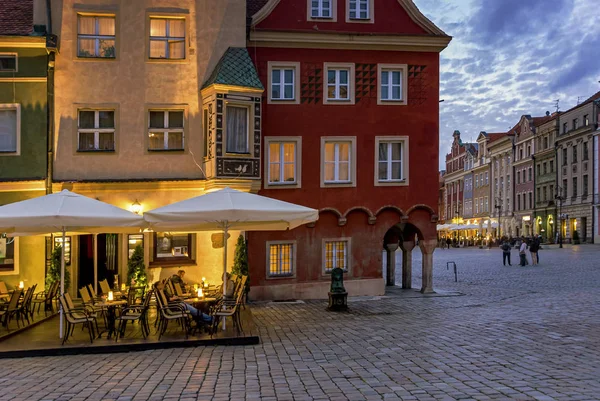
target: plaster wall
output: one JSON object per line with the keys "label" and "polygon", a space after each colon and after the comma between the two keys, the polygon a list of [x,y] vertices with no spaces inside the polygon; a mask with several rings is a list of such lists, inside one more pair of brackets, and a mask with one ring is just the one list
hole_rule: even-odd
{"label": "plaster wall", "polygon": [[[64,0],[53,3],[53,15],[56,15],[60,47],[56,63],[56,130],[55,179],[59,181],[108,179],[171,178],[203,178],[202,163],[203,146],[200,89],[227,48],[245,46],[245,0],[184,0],[175,2],[164,0],[114,0],[84,1]],[[116,59],[83,59],[77,57],[77,12],[116,14]],[[82,107],[115,109],[115,152],[87,153],[77,152],[77,109]],[[177,15],[186,19],[186,60],[148,60],[148,32],[150,15]],[[182,108],[185,112],[184,151],[170,152],[148,152],[147,121],[148,108]]]}

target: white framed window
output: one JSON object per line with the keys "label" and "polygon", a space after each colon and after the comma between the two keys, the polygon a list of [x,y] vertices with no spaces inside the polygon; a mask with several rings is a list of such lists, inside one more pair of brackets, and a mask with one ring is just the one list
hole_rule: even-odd
{"label": "white framed window", "polygon": [[185,48],[186,37],[185,18],[174,18],[154,17],[150,16],[149,43],[149,59],[165,59],[180,60],[185,59],[186,55]]}
{"label": "white framed window", "polygon": [[310,19],[331,19],[335,17],[334,8],[334,4],[337,0],[308,0],[309,13]]}
{"label": "white framed window", "polygon": [[77,57],[82,58],[116,58],[116,20],[115,15],[101,15],[77,14]]}
{"label": "white framed window", "polygon": [[348,63],[339,64],[325,63],[324,72],[325,70],[324,91],[324,104],[337,104],[341,103],[346,104],[354,104],[354,86],[355,68],[354,64]]}
{"label": "white framed window", "polygon": [[300,104],[300,62],[268,62],[269,73],[268,78],[268,103],[287,104]]}
{"label": "white framed window", "polygon": [[475,202],[475,214],[478,214],[479,213],[478,202],[476,197]]}
{"label": "white framed window", "polygon": [[265,179],[265,188],[299,188],[301,185],[300,173],[301,169],[301,137],[265,137],[265,148],[267,152],[265,163],[265,170],[267,173]]}
{"label": "white framed window", "polygon": [[348,0],[348,18],[351,20],[367,20],[371,19],[371,12],[373,4],[372,0]]}
{"label": "white framed window", "polygon": [[18,57],[17,53],[0,53],[0,72],[18,72]]}
{"label": "white framed window", "polygon": [[180,151],[184,150],[184,110],[149,110],[148,126],[149,128],[148,132],[149,142],[148,150],[153,151]]}
{"label": "white framed window", "polygon": [[[408,146],[408,136],[375,136],[375,171],[374,186],[403,186],[408,185],[408,157],[409,153]],[[467,185],[472,185],[472,182],[468,182]]]}
{"label": "white framed window", "polygon": [[487,212],[489,211],[489,199],[487,195],[484,200],[484,211]]}
{"label": "white framed window", "polygon": [[378,92],[378,105],[407,105],[407,65],[403,64],[378,64],[378,75],[379,79]]}
{"label": "white framed window", "polygon": [[323,239],[323,270],[324,274],[330,274],[334,268],[340,268],[345,272],[349,272],[350,260],[350,238],[338,238],[334,239]]}
{"label": "white framed window", "polygon": [[250,125],[250,108],[246,106],[227,104],[226,109],[226,153],[235,154],[248,154],[250,151],[250,133],[249,129]]}
{"label": "white framed window", "polygon": [[267,241],[266,245],[267,247],[267,278],[279,278],[294,277],[296,273],[296,241]]}
{"label": "white framed window", "polygon": [[115,109],[109,109],[93,110],[87,109],[78,109],[78,152],[92,152],[96,151],[115,152]]}
{"label": "white framed window", "polygon": [[21,119],[21,108],[20,104],[13,103],[15,104],[0,104],[0,156],[5,155],[20,155],[20,141]]}
{"label": "white framed window", "polygon": [[322,173],[321,182],[321,188],[329,185],[334,186],[355,186],[356,168],[355,158],[356,152],[356,137],[321,137],[321,167]]}

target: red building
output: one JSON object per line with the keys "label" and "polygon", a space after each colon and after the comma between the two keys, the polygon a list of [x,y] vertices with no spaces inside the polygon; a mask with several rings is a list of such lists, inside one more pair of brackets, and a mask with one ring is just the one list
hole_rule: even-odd
{"label": "red building", "polygon": [[264,87],[262,125],[264,161],[262,195],[319,209],[320,215],[318,223],[288,232],[257,232],[248,234],[252,299],[283,299],[322,298],[328,295],[331,268],[340,267],[346,271],[345,286],[351,296],[383,294],[385,289],[382,266],[384,248],[388,254],[387,284],[394,285],[394,250],[403,249],[403,288],[411,287],[411,254],[417,236],[423,255],[423,292],[432,292],[432,255],[435,248],[438,194],[439,55],[451,39],[423,15],[410,0],[248,0],[250,22],[248,48]]}

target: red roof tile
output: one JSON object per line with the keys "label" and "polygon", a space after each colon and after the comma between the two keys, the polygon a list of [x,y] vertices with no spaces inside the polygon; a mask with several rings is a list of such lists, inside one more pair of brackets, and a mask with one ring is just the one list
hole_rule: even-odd
{"label": "red roof tile", "polygon": [[264,7],[268,1],[269,0],[246,0],[247,10],[247,17],[251,17]]}
{"label": "red roof tile", "polygon": [[0,0],[0,35],[23,36],[31,34],[33,30],[33,0]]}
{"label": "red roof tile", "polygon": [[496,141],[508,135],[505,133],[487,133],[487,138],[489,139],[489,143],[495,142]]}
{"label": "red roof tile", "polygon": [[556,116],[549,115],[551,116],[538,117],[534,117],[532,118],[533,124],[536,127],[538,127],[543,124],[554,119]]}

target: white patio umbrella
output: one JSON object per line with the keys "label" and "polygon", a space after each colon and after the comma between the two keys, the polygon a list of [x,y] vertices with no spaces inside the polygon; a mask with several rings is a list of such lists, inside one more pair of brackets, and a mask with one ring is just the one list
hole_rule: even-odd
{"label": "white patio umbrella", "polygon": [[[65,232],[90,233],[123,232],[137,232],[146,225],[143,218],[131,212],[97,200],[65,190],[60,192],[9,204],[0,207],[0,233],[6,233],[11,236],[44,234],[62,232],[62,247],[60,293],[64,294],[65,247]],[[63,331],[62,307],[60,307],[60,336],[62,339]]]}
{"label": "white patio umbrella", "polygon": [[189,232],[222,230],[224,234],[223,269],[223,294],[226,295],[227,249],[227,236],[230,229],[249,231],[260,231],[287,230],[318,220],[318,210],[262,196],[235,190],[227,187],[223,189],[146,212],[143,217],[155,231],[182,231]]}

